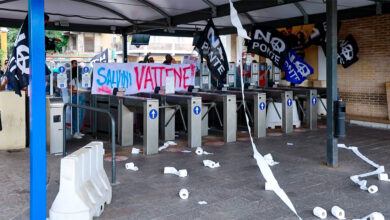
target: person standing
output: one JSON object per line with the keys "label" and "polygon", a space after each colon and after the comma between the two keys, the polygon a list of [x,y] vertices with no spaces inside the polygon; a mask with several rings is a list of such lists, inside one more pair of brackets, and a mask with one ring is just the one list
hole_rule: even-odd
{"label": "person standing", "polygon": [[[71,73],[72,77],[71,84],[72,102],[73,104],[84,105],[86,104],[85,94],[87,91],[82,87],[81,82],[79,75],[80,72],[78,66],[76,59],[71,61],[72,69]],[[73,135],[74,133],[73,138],[77,139],[81,139],[84,135],[81,131],[85,116],[85,111],[86,110],[82,109],[73,108],[72,113],[72,119]],[[77,116],[77,111],[79,111],[79,113]],[[78,98],[78,103],[77,101]]]}
{"label": "person standing", "polygon": [[170,65],[172,64],[173,60],[172,56],[169,54],[168,53],[165,57],[165,62],[164,60],[163,64]]}

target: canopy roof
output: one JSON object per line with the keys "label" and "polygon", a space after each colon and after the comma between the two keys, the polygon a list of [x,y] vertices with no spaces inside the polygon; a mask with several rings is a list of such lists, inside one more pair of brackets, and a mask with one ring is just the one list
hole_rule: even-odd
{"label": "canopy roof", "polygon": [[[134,33],[144,32],[156,35],[162,35],[191,36],[195,30],[203,28],[208,18],[213,18],[215,25],[220,28],[222,34],[235,33],[229,18],[230,10],[228,0],[45,0],[45,10],[50,16],[50,23],[47,29],[59,30],[93,32],[112,33]],[[307,22],[314,23],[325,19],[326,6],[322,0],[233,0],[235,7],[240,14],[242,23],[248,28],[255,23],[262,23],[277,27],[289,25],[299,25]],[[377,14],[379,8],[384,13],[389,13],[389,4],[387,0],[338,0],[339,18],[352,18]],[[0,26],[13,27],[19,27],[27,12],[28,0],[0,0]]]}

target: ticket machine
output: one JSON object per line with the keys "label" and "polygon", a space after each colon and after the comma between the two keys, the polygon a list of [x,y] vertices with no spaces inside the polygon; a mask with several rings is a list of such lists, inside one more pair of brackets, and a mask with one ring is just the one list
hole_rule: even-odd
{"label": "ticket machine", "polygon": [[200,74],[200,88],[203,89],[210,89],[211,87],[211,77],[209,69],[206,62],[202,62],[204,63],[201,63]]}
{"label": "ticket machine", "polygon": [[226,85],[229,87],[236,87],[236,74],[237,68],[235,63],[234,62],[230,62],[229,64],[229,68],[226,78]]}
{"label": "ticket machine", "polygon": [[250,77],[249,82],[249,88],[254,88],[259,86],[259,77],[260,67],[259,63],[251,63]]}

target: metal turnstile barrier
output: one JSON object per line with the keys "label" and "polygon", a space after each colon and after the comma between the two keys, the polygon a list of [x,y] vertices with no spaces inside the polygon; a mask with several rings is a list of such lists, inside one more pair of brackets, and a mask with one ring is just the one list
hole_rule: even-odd
{"label": "metal turnstile barrier", "polygon": [[173,104],[182,106],[187,109],[187,117],[188,139],[188,147],[193,148],[201,146],[201,134],[202,102],[202,98],[198,97],[184,95],[168,94],[142,93],[139,93],[138,96],[147,97],[157,99],[160,101],[161,114],[163,126],[161,126],[161,130],[164,134],[164,140],[175,140],[175,117],[171,117],[177,112],[172,108],[165,108]]}
{"label": "metal turnstile barrier", "polygon": [[[117,126],[116,128],[118,135],[118,143],[122,146],[130,146],[134,145],[134,123],[135,125],[134,113],[142,113],[143,117],[143,148],[144,146],[143,154],[149,155],[158,153],[158,129],[159,121],[158,106],[159,102],[155,99],[132,96],[127,96],[121,97],[110,95],[93,95],[93,105],[97,107],[109,110],[116,117],[114,117],[117,122]],[[96,116],[93,123],[93,129],[95,134],[98,125]],[[104,121],[101,125],[105,125]]]}
{"label": "metal turnstile barrier", "polygon": [[[201,97],[203,102],[212,102],[221,103],[223,107],[223,123],[224,141],[227,143],[236,141],[237,127],[237,111],[236,96],[234,95],[220,94],[204,92],[175,92],[178,94],[196,96]],[[208,129],[208,117],[203,117],[202,124],[203,134],[205,133],[204,129]]]}

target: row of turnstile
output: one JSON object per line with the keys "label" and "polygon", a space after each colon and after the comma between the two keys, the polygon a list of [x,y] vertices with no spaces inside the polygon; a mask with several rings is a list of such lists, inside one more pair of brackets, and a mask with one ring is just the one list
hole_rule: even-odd
{"label": "row of turnstile", "polygon": [[[210,124],[217,124],[223,131],[224,142],[236,142],[238,123],[243,123],[237,120],[238,116],[242,116],[244,100],[240,88],[226,88],[222,90],[204,89],[193,89],[189,91],[178,92],[174,94],[142,93],[126,96],[102,95],[92,95],[91,100],[92,106],[109,110],[116,119],[116,125],[117,143],[122,146],[130,146],[134,145],[135,124],[140,131],[143,141],[144,154],[150,155],[158,152],[159,140],[166,141],[175,140],[177,131],[184,131],[187,137],[187,145],[191,148],[202,146],[202,137],[208,135]],[[275,108],[282,122],[282,129],[284,133],[291,133],[293,129],[293,102],[297,101],[298,108],[302,108],[303,118],[309,128],[314,130],[317,126],[317,110],[318,96],[316,88],[297,88],[292,87],[264,88],[256,87],[244,90],[245,102],[248,106],[247,111],[255,138],[261,138],[266,136],[267,122],[267,106],[281,104],[281,113]],[[93,113],[92,129],[94,133],[100,131],[109,131],[109,123],[102,114]],[[299,99],[304,100],[304,105],[300,104]]]}

